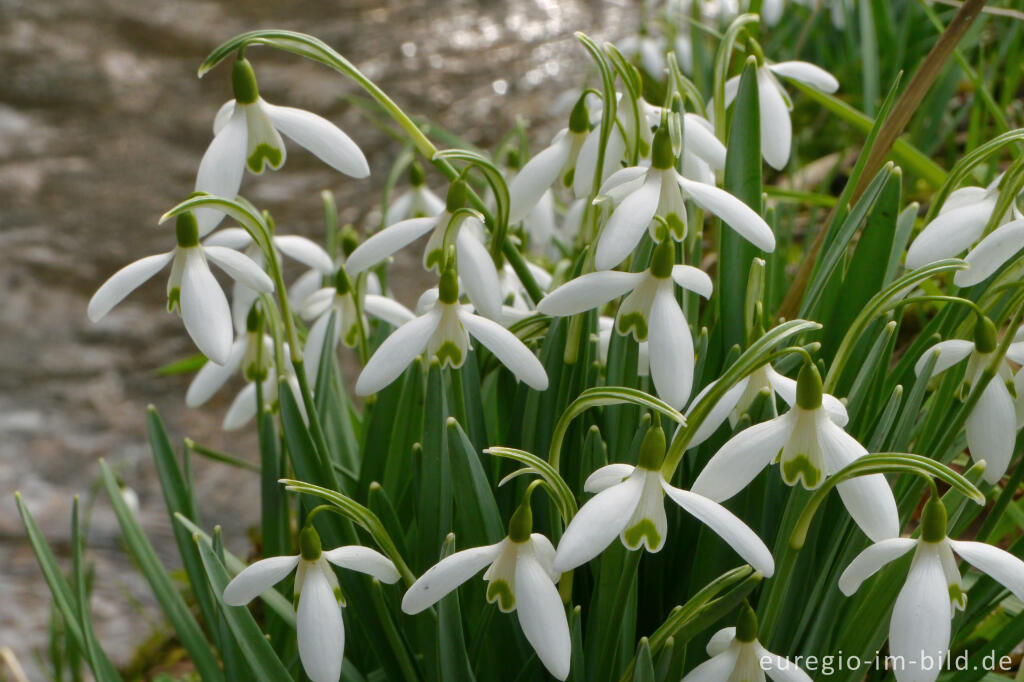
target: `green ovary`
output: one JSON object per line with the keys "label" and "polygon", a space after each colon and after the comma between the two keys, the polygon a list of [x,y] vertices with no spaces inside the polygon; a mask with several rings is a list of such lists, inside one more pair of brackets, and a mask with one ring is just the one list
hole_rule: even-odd
{"label": "green ovary", "polygon": [[653,521],[645,518],[624,531],[623,536],[626,546],[631,549],[639,549],[644,538],[648,539],[645,545],[649,548],[659,547],[662,539]]}
{"label": "green ovary", "polygon": [[247,161],[248,167],[255,173],[261,173],[264,168],[264,161],[268,162],[271,168],[276,168],[280,166],[282,162],[282,151],[265,143],[260,143],[252,152]]}
{"label": "green ovary", "polygon": [[488,602],[493,603],[497,602],[500,609],[504,612],[509,612],[515,609],[515,598],[512,590],[508,583],[504,580],[499,579],[491,582],[488,585],[486,596]]}
{"label": "green ovary", "polygon": [[814,465],[809,457],[804,454],[798,454],[782,462],[782,471],[784,481],[789,485],[794,485],[800,480],[804,488],[809,490],[817,487],[820,483],[822,477],[820,469]]}

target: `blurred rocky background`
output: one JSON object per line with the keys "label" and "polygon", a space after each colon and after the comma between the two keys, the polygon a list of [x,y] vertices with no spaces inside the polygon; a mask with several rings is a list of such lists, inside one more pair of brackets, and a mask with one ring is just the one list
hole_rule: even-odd
{"label": "blurred rocky background", "polygon": [[[178,319],[164,312],[164,287],[158,275],[95,326],[84,317],[87,300],[102,281],[125,263],[172,247],[173,233],[156,224],[159,215],[192,191],[198,161],[211,138],[212,116],[231,93],[227,70],[223,66],[199,81],[195,68],[216,44],[244,30],[276,26],[315,34],[343,53],[412,114],[422,115],[485,148],[495,143],[523,115],[539,128],[531,135],[536,145],[561,126],[553,107],[565,90],[578,82],[588,63],[572,35],[578,29],[607,40],[636,29],[637,7],[579,0],[315,0],[223,2],[192,0],[0,0],[0,647],[11,647],[33,680],[46,677],[40,656],[48,638],[50,596],[26,541],[12,495],[19,489],[62,560],[67,560],[71,496],[92,499],[99,457],[108,459],[139,498],[141,520],[169,567],[174,565],[175,550],[145,435],[145,407],[154,403],[176,442],[185,437],[248,459],[256,459],[252,430],[222,434],[219,422],[235,391],[228,387],[202,411],[188,410],[182,401],[189,376],[157,376],[156,368],[194,353]],[[333,71],[290,55],[254,48],[248,52],[268,101],[305,108],[327,116],[348,131],[367,153],[373,175],[369,181],[347,180],[293,145],[283,171],[245,178],[242,193],[275,216],[280,232],[322,236],[319,191],[335,192],[343,221],[371,225],[386,174],[400,147],[343,98],[359,90]],[[118,664],[128,664],[144,642],[159,639],[163,626],[145,584],[120,548],[119,529],[102,496],[93,507],[89,547],[96,574],[93,608],[99,638]],[[250,550],[245,530],[257,519],[258,480],[252,474],[198,459],[194,468],[205,525],[223,524],[229,548],[243,556]],[[399,298],[412,305],[425,283],[410,249],[397,262],[394,286]]]}

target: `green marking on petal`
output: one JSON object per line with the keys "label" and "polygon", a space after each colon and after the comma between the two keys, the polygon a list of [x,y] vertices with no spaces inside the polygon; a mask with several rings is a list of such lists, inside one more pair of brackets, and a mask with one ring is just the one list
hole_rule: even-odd
{"label": "green marking on petal", "polygon": [[632,332],[636,341],[643,341],[647,339],[648,333],[647,321],[644,315],[639,312],[630,312],[632,313],[620,314],[617,321],[617,329],[620,334],[625,335]]}
{"label": "green marking on petal", "polygon": [[358,326],[354,326],[349,328],[348,332],[345,335],[343,341],[346,346],[350,347],[354,347],[358,339],[358,335],[359,331]]}
{"label": "green marking on petal", "polygon": [[570,168],[568,172],[563,176],[563,183],[564,187],[569,188],[573,187],[575,168]]}
{"label": "green marking on petal", "polygon": [[804,488],[809,490],[818,487],[822,478],[821,471],[815,466],[807,455],[803,454],[799,454],[789,459],[782,462],[782,472],[784,481],[789,485],[794,485],[800,480]]}
{"label": "green marking on petal", "polygon": [[464,359],[462,351],[453,341],[445,341],[439,348],[436,353],[436,357],[442,366],[446,365],[454,368],[458,368],[462,366]]}
{"label": "green marking on petal", "polygon": [[425,267],[429,270],[435,267],[441,268],[442,262],[443,250],[440,248],[436,248],[427,253],[425,257]]}
{"label": "green marking on petal", "polygon": [[674,212],[665,216],[665,219],[674,237],[677,241],[682,240],[686,235],[687,230],[686,225],[681,218]]}
{"label": "green marking on petal", "polygon": [[960,610],[964,610],[966,606],[967,596],[962,589],[960,585],[956,584],[950,584],[948,587],[948,591],[951,603],[954,607]]}
{"label": "green marking on petal", "polygon": [[168,312],[175,312],[180,310],[180,288],[176,287],[170,290],[168,294],[167,308]]}
{"label": "green marking on petal", "polygon": [[486,595],[487,600],[490,604],[497,602],[500,610],[507,613],[515,610],[515,598],[512,589],[505,580],[499,579],[489,582]]}
{"label": "green marking on petal", "polygon": [[273,169],[280,168],[283,158],[281,149],[273,147],[266,143],[260,143],[253,151],[247,160],[247,165],[251,171],[258,174],[263,172],[265,161]]}
{"label": "green marking on petal", "polygon": [[639,549],[645,537],[646,539],[646,547],[651,548],[660,547],[662,539],[660,534],[657,529],[655,524],[652,520],[644,518],[634,525],[624,531],[623,536],[626,547],[632,550]]}
{"label": "green marking on petal", "polygon": [[339,587],[335,587],[333,591],[336,599],[341,606],[346,606],[346,601],[342,591]]}

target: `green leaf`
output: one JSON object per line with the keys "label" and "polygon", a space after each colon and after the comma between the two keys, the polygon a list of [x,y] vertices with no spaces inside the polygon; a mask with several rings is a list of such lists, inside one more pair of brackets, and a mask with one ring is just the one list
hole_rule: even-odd
{"label": "green leaf", "polygon": [[655,671],[648,638],[642,637],[639,644],[632,678],[633,682],[655,682]]}
{"label": "green leaf", "polygon": [[90,612],[89,601],[88,579],[83,556],[85,549],[79,521],[79,501],[76,495],[72,505],[71,539],[73,566],[73,583],[77,605],[78,617],[84,640],[86,657],[96,677],[97,682],[113,682],[122,679],[113,668],[103,653],[94,633]]}
{"label": "green leaf", "polygon": [[451,529],[452,511],[452,486],[450,457],[445,430],[448,411],[440,365],[435,359],[430,365],[427,382],[427,398],[420,454],[420,465],[417,489],[419,495],[417,521],[418,530],[417,539],[416,568],[421,571],[433,564],[444,538]]}
{"label": "green leaf", "polygon": [[[464,680],[471,682],[475,679],[466,646],[458,590],[456,589],[440,600],[438,607],[438,656],[441,680]],[[442,545],[441,559],[450,555],[455,549],[455,535],[449,534]]]}
{"label": "green leaf", "polygon": [[472,546],[492,544],[501,540],[505,535],[498,507],[482,464],[475,448],[457,421],[450,417],[446,422],[447,442],[452,474],[453,495],[455,504],[455,523],[465,541]]}

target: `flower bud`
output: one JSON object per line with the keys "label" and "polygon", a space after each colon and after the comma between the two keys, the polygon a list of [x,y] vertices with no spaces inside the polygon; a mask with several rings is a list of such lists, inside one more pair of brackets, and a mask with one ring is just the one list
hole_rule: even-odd
{"label": "flower bud", "polygon": [[805,362],[798,375],[796,402],[799,407],[806,410],[819,409],[822,405],[822,380],[819,371],[813,362]]}
{"label": "flower bud", "polygon": [[740,609],[738,615],[736,628],[735,639],[744,643],[752,642],[756,640],[758,632],[758,620],[756,614],[750,605],[745,600]]}
{"label": "flower bud", "polygon": [[239,58],[234,63],[232,71],[232,85],[235,99],[238,104],[250,104],[255,102],[259,96],[256,78],[251,64],[246,58]]}
{"label": "flower bud", "polygon": [[199,234],[197,222],[194,215],[190,210],[177,216],[176,223],[176,234],[178,246],[184,248],[196,247],[199,243]]}
{"label": "flower bud", "polygon": [[672,146],[671,134],[666,126],[659,126],[659,128],[655,131],[652,144],[652,167],[656,169],[669,169],[674,167],[676,161]]}
{"label": "flower bud", "polygon": [[322,551],[322,543],[319,535],[313,526],[307,525],[301,530],[299,540],[300,552],[303,559],[307,561],[314,561],[320,558]]}
{"label": "flower bud", "polygon": [[921,517],[921,539],[926,542],[939,542],[946,538],[947,520],[947,512],[942,500],[935,496],[931,496],[924,506]]}
{"label": "flower bud", "polygon": [[995,351],[998,344],[998,338],[995,326],[991,319],[986,316],[979,316],[974,331],[974,342],[976,350],[980,353],[986,354]]}

